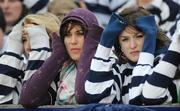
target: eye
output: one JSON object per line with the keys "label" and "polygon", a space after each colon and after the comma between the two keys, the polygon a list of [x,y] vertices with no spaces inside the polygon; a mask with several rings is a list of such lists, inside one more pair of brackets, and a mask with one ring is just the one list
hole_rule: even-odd
{"label": "eye", "polygon": [[129,40],[128,37],[123,36],[122,35],[120,40],[123,42],[125,42]]}
{"label": "eye", "polygon": [[139,33],[135,36],[138,38],[143,38],[145,36],[141,33]]}
{"label": "eye", "polygon": [[129,38],[124,38],[120,40],[124,42],[129,40],[127,39]]}
{"label": "eye", "polygon": [[84,31],[80,30],[76,32],[78,36],[79,35],[84,35]]}

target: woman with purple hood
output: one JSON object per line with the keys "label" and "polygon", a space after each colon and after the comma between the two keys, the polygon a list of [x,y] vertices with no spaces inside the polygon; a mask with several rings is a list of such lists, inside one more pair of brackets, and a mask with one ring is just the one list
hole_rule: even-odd
{"label": "woman with purple hood", "polygon": [[[84,96],[83,88],[84,86],[85,74],[89,69],[91,60],[96,50],[97,46],[99,42],[102,29],[99,25],[96,18],[93,13],[86,9],[77,8],[68,13],[62,21],[62,23],[60,26],[60,32],[59,32],[61,40],[57,41],[52,41],[52,54],[42,65],[23,85],[22,91],[20,97],[20,103],[25,107],[32,108],[44,105],[56,104],[60,105],[71,104],[75,104],[79,101],[83,102],[84,100],[79,100]],[[57,38],[58,36],[55,32],[51,36]],[[76,91],[76,87],[77,88],[81,89]],[[88,52],[88,57],[86,56]],[[75,79],[78,78],[78,80]]]}

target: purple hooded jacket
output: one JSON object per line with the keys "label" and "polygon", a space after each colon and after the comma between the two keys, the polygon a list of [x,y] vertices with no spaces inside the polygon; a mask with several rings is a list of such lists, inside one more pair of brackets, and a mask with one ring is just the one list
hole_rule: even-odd
{"label": "purple hooded jacket", "polygon": [[[64,62],[68,59],[68,56],[64,45],[62,41],[60,41],[56,33],[52,34],[52,48],[53,50],[51,55],[33,75],[23,84],[22,91],[20,95],[20,104],[21,104],[25,107],[33,108],[38,106],[45,105],[53,104],[55,103],[56,93],[55,95],[51,95],[49,91],[51,83],[56,79],[58,79],[59,75],[59,70],[62,66]],[[75,93],[76,99],[78,103],[87,103],[87,102],[84,96],[85,91],[84,90],[84,84],[86,77],[87,72],[89,71],[91,59],[95,53],[97,47],[100,40],[100,36],[102,32],[102,28],[100,27],[99,26],[96,18],[93,13],[87,10],[87,9],[78,8],[73,10],[68,14],[65,17],[62,21],[62,24],[60,25],[60,29],[62,29],[62,26],[70,20],[75,20],[80,22],[85,25],[87,29],[87,33],[85,34],[85,38],[84,42],[83,51],[77,67],[78,72],[76,78],[75,89]],[[60,30],[60,35],[62,35],[62,30]]]}
{"label": "purple hooded jacket", "polygon": [[[76,20],[80,22],[85,26],[86,26],[87,30],[88,30],[86,34],[85,35],[85,40],[82,55],[81,53],[81,57],[78,63],[78,67],[77,70],[78,72],[76,77],[75,88],[75,96],[78,103],[83,104],[87,103],[88,102],[84,99],[87,97],[84,97],[85,90],[84,89],[84,83],[86,78],[85,78],[88,71],[89,71],[91,60],[95,53],[98,43],[99,43],[101,34],[103,30],[99,25],[97,20],[94,14],[88,10],[87,9],[77,8],[66,15],[62,22],[60,29],[62,29],[61,27],[67,22],[70,20]],[[60,30],[60,34],[62,34],[62,30]]]}

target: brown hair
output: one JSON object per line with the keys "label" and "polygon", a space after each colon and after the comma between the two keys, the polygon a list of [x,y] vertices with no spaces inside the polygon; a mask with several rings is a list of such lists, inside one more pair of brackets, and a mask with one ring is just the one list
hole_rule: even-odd
{"label": "brown hair", "polygon": [[[141,7],[130,7],[132,8],[128,8],[124,9],[121,13],[118,14],[122,17],[128,22],[128,25],[132,26],[138,29],[135,24],[136,17],[137,18],[143,16],[147,16],[152,14],[143,8]],[[170,40],[158,26],[157,25],[158,30],[157,32],[157,36],[156,49],[162,48],[163,46],[167,46],[170,42]],[[125,63],[126,62],[128,61],[123,58],[125,58],[122,53],[120,47],[119,42],[118,44],[118,40],[116,41],[117,43],[115,45],[115,52],[120,59],[122,59],[123,62],[123,59]]]}
{"label": "brown hair", "polygon": [[[68,32],[69,34],[69,30],[70,32],[75,25],[80,25],[84,33],[85,36],[86,32],[86,26],[84,26],[81,22],[74,20],[70,20],[63,24],[62,28],[61,26],[60,35],[64,43],[64,38],[67,34]],[[69,28],[69,26],[70,26],[70,27]]]}

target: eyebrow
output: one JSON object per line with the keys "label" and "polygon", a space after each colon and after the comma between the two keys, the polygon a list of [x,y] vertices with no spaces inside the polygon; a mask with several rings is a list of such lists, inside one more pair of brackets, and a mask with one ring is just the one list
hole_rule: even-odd
{"label": "eyebrow", "polygon": [[130,37],[128,36],[119,36],[122,37]]}

